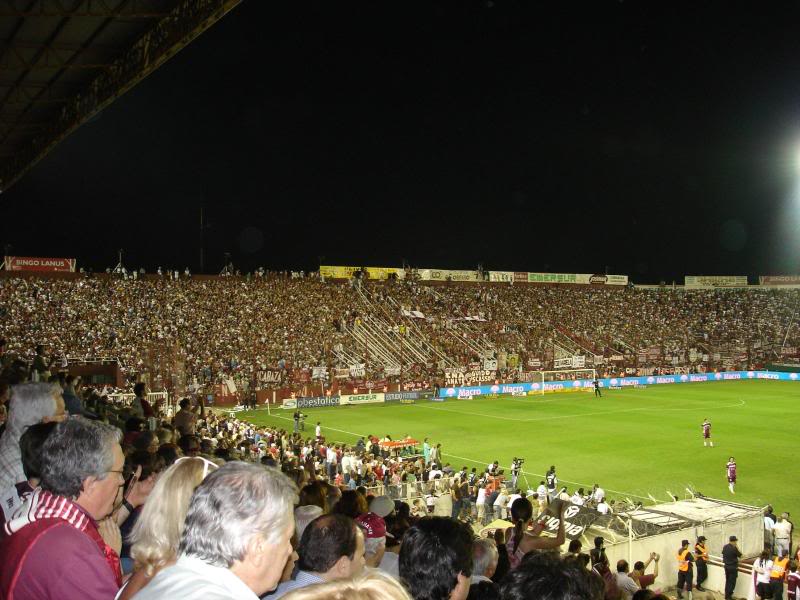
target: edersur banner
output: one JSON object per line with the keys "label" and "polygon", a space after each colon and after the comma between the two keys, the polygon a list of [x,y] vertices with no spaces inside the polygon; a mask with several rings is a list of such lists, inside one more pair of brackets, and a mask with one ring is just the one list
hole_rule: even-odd
{"label": "edersur banner", "polygon": [[380,403],[384,403],[384,393],[369,393],[371,394],[348,395],[342,395],[340,398],[340,405],[346,405],[363,404]]}
{"label": "edersur banner", "polygon": [[[714,373],[613,378],[603,378],[598,380],[600,387],[604,388],[615,387],[629,387],[641,385],[656,385],[743,380],[757,380],[800,381],[800,373],[757,371],[731,371]],[[439,390],[439,398],[469,398],[474,396],[531,393],[542,392],[542,385],[545,392],[554,392],[582,388],[593,388],[593,379],[581,379],[572,381],[554,381],[519,383],[456,387],[444,387]]]}
{"label": "edersur banner", "polygon": [[4,262],[4,266],[7,271],[27,271],[50,272],[75,272],[76,260],[68,258],[19,257],[17,256],[6,256]]}

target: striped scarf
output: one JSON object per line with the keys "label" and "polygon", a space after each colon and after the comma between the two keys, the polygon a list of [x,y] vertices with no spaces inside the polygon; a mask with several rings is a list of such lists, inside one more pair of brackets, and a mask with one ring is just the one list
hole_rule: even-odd
{"label": "striped scarf", "polygon": [[74,502],[62,496],[55,495],[38,487],[34,492],[27,497],[24,502],[4,525],[4,532],[8,537],[19,531],[26,526],[40,520],[50,519],[61,520],[87,535],[95,542],[115,576],[117,583],[121,586],[121,572],[119,556],[101,537],[94,521]]}

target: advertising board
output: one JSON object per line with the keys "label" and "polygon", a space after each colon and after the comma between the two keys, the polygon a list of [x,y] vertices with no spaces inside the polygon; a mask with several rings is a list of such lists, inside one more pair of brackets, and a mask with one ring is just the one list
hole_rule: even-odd
{"label": "advertising board", "polygon": [[26,271],[49,272],[74,272],[76,267],[76,260],[69,258],[20,257],[18,256],[6,256],[4,260],[4,268],[8,271]]}

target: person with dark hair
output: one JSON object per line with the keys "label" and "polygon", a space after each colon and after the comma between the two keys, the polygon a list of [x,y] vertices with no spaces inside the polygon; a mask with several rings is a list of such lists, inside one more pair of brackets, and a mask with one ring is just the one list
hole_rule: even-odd
{"label": "person with dark hair", "polygon": [[623,600],[631,600],[632,596],[641,588],[634,579],[629,576],[629,563],[623,559],[617,561],[616,570],[616,576],[617,586],[622,593]]}
{"label": "person with dark hair", "polygon": [[290,591],[318,583],[353,577],[359,574],[365,568],[365,546],[364,535],[353,519],[344,515],[336,514],[320,515],[308,524],[302,534],[297,551],[299,558],[297,562],[298,571],[295,579],[280,584],[273,594],[267,596],[268,600],[276,600]]}
{"label": "person with dark hair", "polygon": [[706,544],[706,536],[699,536],[694,548],[695,552],[695,560],[697,568],[697,576],[696,589],[700,591],[705,591],[702,585],[708,577],[707,563],[709,556]]}
{"label": "person with dark hair", "polygon": [[[652,552],[647,562],[638,561],[634,563],[634,567],[630,575],[637,583],[642,590],[646,589],[655,582],[659,574],[659,563],[660,557],[657,553]],[[653,561],[655,565],[653,574],[646,575],[645,573],[647,568]]]}
{"label": "person with dark hair", "polygon": [[537,523],[533,533],[528,533],[527,529],[533,518],[533,508],[531,502],[526,498],[518,498],[511,507],[511,520],[515,524],[507,543],[510,564],[512,569],[518,566],[523,556],[531,550],[543,550],[558,549],[565,541],[564,519],[563,514],[566,504],[559,501],[553,501],[544,514],[548,514],[551,511],[558,511],[559,523],[556,538],[542,537],[538,536],[544,529],[543,522]]}
{"label": "person with dark hair", "polygon": [[131,408],[134,415],[145,419],[155,417],[155,413],[152,407],[146,397],[146,387],[145,383],[140,382],[135,385],[133,389],[135,396],[131,403]]}
{"label": "person with dark hair", "polygon": [[41,458],[42,446],[52,430],[56,426],[55,422],[33,424],[22,435],[19,443],[23,470],[26,480],[10,486],[0,494],[0,501],[2,501],[3,523],[9,520],[14,513],[39,484],[41,476]]}
{"label": "person with dark hair", "polygon": [[198,404],[192,407],[189,398],[183,398],[179,404],[180,408],[173,418],[173,424],[175,428],[182,435],[194,435],[196,432],[196,425],[198,418],[205,418],[205,413],[202,398],[198,397]]}
{"label": "person with dark hair", "polygon": [[454,519],[445,517],[425,517],[408,529],[403,539],[399,561],[399,572],[401,580],[415,600],[465,600],[469,592],[473,565],[473,556],[472,535],[468,526]]}
{"label": "person with dark hair", "polygon": [[725,575],[725,600],[732,600],[738,574],[738,562],[742,555],[738,548],[738,541],[736,536],[729,536],[729,543],[724,546],[721,553],[723,560]]}
{"label": "person with dark hair", "polygon": [[682,593],[685,586],[690,598],[691,598],[693,583],[693,566],[694,558],[689,548],[689,540],[682,540],[680,549],[677,554],[678,569],[677,596],[678,600],[683,597]]}
{"label": "person with dark hair", "polygon": [[341,514],[354,519],[360,515],[367,513],[369,509],[366,498],[354,490],[346,490],[341,493],[341,497],[333,508],[331,512],[337,514]]}
{"label": "person with dark hair", "polygon": [[592,577],[589,571],[581,568],[572,560],[564,561],[554,552],[529,553],[516,570],[511,571],[502,583],[500,593],[502,600],[527,600],[533,598],[547,598],[551,600],[601,600],[603,595],[599,581]]}

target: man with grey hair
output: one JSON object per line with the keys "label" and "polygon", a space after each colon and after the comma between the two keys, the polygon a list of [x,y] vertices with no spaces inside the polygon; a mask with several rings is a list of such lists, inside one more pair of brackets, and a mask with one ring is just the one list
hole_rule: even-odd
{"label": "man with grey hair", "polygon": [[120,489],[124,482],[122,475],[124,456],[120,446],[121,432],[112,426],[76,417],[57,424],[41,447],[41,487],[33,492],[5,525],[0,540],[0,564],[7,565],[0,573],[0,598],[49,598],[95,600],[113,598],[122,584],[118,549],[110,548],[99,532],[109,526],[99,523],[112,513]]}
{"label": "man with grey hair", "polygon": [[471,579],[471,584],[474,585],[483,582],[492,582],[491,578],[494,574],[498,564],[499,554],[495,541],[490,538],[478,538],[473,543],[473,567]]}
{"label": "man with grey hair", "polygon": [[46,383],[26,383],[13,386],[11,396],[7,427],[0,440],[0,489],[4,489],[26,480],[23,469],[19,443],[21,436],[29,426],[38,423],[64,420],[65,408],[60,386]]}
{"label": "man with grey hair", "polygon": [[297,499],[296,486],[276,469],[235,461],[226,464],[208,475],[192,495],[178,552],[179,556],[176,564],[159,572],[150,583],[136,595],[136,600],[152,600],[166,598],[181,600],[200,598],[207,600],[254,600],[276,587],[292,548],[290,540],[294,530],[293,506]]}

